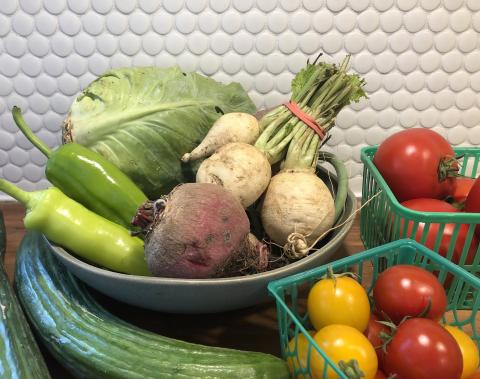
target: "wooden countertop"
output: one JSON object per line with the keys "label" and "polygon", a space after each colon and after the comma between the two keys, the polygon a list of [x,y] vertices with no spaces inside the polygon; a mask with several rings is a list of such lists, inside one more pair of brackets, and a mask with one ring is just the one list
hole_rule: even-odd
{"label": "wooden countertop", "polygon": [[[96,298],[108,309],[113,313],[131,323],[163,335],[183,340],[207,345],[258,351],[279,355],[280,350],[277,329],[276,310],[273,301],[263,305],[225,313],[202,315],[176,315],[159,313],[140,309],[123,304],[96,293]],[[24,209],[19,204],[10,202],[0,202],[0,208],[4,215],[7,233],[6,269],[10,279],[13,280],[13,275],[16,251],[25,232],[22,221],[24,214]],[[359,237],[359,225],[357,219],[343,244],[337,253],[338,258],[364,250]],[[45,357],[53,378],[69,379],[73,377],[67,372],[43,349]]]}

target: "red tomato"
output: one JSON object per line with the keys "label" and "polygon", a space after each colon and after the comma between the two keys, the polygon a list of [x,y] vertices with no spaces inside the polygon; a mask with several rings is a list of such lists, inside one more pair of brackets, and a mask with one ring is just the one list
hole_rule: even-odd
{"label": "red tomato", "polygon": [[459,203],[464,203],[471,189],[475,182],[475,179],[466,177],[457,177],[455,180],[455,188],[454,186],[453,191],[450,195],[454,201],[454,202]]}
{"label": "red tomato", "polygon": [[400,202],[415,198],[443,198],[453,191],[455,179],[450,175],[458,170],[458,162],[454,159],[455,155],[453,150],[448,141],[439,134],[429,129],[413,128],[393,134],[381,143],[374,157],[373,162],[389,186],[393,193]]}
{"label": "red tomato", "polygon": [[380,334],[382,332],[390,334],[391,330],[387,326],[377,322],[381,320],[374,314],[371,314],[367,327],[364,333],[374,348],[377,355],[378,361],[378,367],[381,368],[382,366],[383,357],[384,353],[383,348],[384,341],[381,339]]}
{"label": "red tomato", "polygon": [[[476,213],[480,213],[480,177],[478,178],[477,178],[471,189],[467,198],[465,202],[465,206],[464,211],[467,212]],[[480,239],[480,224],[476,229],[476,234],[479,239]]]}
{"label": "red tomato", "polygon": [[387,352],[384,358],[384,372],[388,375],[395,375],[395,379],[461,379],[463,363],[461,351],[455,339],[438,323],[432,320],[420,318],[413,318],[407,320],[398,326],[397,330],[393,338],[387,347]]}
{"label": "red tomato", "polygon": [[[400,204],[412,210],[430,212],[459,212],[455,207],[443,201],[434,199],[411,199]],[[459,263],[466,240],[469,228],[469,225],[463,223],[459,228],[451,260],[455,263]],[[455,229],[455,223],[450,223],[445,225],[438,251],[440,255],[446,257],[449,250],[450,243]],[[436,238],[439,233],[440,225],[435,223],[430,226],[424,245],[433,250],[435,246]],[[479,242],[477,238],[473,235],[467,254],[466,263],[471,264],[476,254]],[[421,241],[425,224],[420,222],[414,239],[419,242]],[[410,220],[407,230],[407,236],[411,236],[413,224]]]}
{"label": "red tomato", "polygon": [[373,289],[373,296],[377,314],[381,315],[385,315],[396,324],[403,320],[406,316],[417,317],[425,311],[430,301],[431,305],[426,317],[433,320],[439,320],[445,311],[447,303],[446,293],[443,287],[434,275],[425,269],[411,265],[396,265],[387,269],[380,274],[377,279]]}
{"label": "red tomato", "polygon": [[387,378],[383,372],[379,370],[379,372],[378,370],[374,379],[387,379]]}

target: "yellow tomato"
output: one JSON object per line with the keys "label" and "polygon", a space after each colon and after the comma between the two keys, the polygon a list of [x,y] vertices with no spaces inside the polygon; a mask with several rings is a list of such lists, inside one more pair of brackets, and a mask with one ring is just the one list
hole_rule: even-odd
{"label": "yellow tomato", "polygon": [[[333,324],[323,328],[315,334],[314,340],[325,353],[331,361],[338,366],[342,360],[346,364],[352,360],[356,360],[360,369],[364,373],[363,379],[374,379],[378,368],[378,359],[374,348],[365,335],[353,327],[345,325],[337,325]],[[313,379],[335,379],[340,378],[333,370],[332,368],[328,367],[325,378],[323,375],[323,371],[326,364],[322,356],[314,349],[311,358],[311,368]]]}
{"label": "yellow tomato", "polygon": [[478,367],[480,363],[479,350],[475,342],[465,332],[458,328],[450,325],[444,325],[445,329],[454,337],[458,344],[460,348],[462,354],[463,360],[463,369],[461,379],[466,379],[470,377],[475,371]]}
{"label": "yellow tomato", "polygon": [[[301,374],[294,376],[294,370],[299,368],[306,369],[308,362],[308,356],[309,342],[307,338],[303,333],[298,333],[296,341],[294,336],[289,342],[288,346],[289,352],[296,352],[295,356],[287,358],[287,362],[292,378],[302,378],[305,377]],[[313,338],[315,331],[308,331]],[[311,355],[314,350],[313,345],[311,348]]]}
{"label": "yellow tomato", "polygon": [[310,290],[308,296],[307,307],[310,320],[315,329],[318,330],[328,325],[335,324],[340,324],[352,326],[363,333],[367,327],[370,315],[370,306],[367,293],[363,287],[354,279],[350,277],[345,276],[332,279],[328,278],[319,280]]}

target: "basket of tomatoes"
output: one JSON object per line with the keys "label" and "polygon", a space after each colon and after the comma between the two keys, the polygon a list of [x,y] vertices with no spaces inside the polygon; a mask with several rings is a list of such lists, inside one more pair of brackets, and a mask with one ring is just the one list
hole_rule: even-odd
{"label": "basket of tomatoes", "polygon": [[378,146],[362,148],[361,159],[364,165],[362,195],[362,207],[360,217],[361,238],[367,249],[402,238],[411,238],[475,274],[480,274],[480,177],[480,148],[470,147],[452,148],[447,140],[433,130],[418,128],[414,128],[399,132],[389,137]]}
{"label": "basket of tomatoes", "polygon": [[350,379],[358,378],[371,379],[391,378],[408,379],[472,379],[479,375],[480,317],[480,279],[433,251],[411,239],[401,239],[313,269],[269,283],[269,292],[276,300],[281,352],[289,367],[292,378],[329,379],[333,378]]}

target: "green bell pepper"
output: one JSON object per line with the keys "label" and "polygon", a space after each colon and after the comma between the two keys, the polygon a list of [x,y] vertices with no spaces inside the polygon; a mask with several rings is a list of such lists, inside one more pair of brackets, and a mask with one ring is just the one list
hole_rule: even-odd
{"label": "green bell pepper", "polygon": [[62,145],[53,151],[31,131],[21,115],[21,110],[17,107],[13,107],[12,114],[15,122],[26,138],[44,154],[48,159],[45,172],[47,179],[69,197],[96,213],[120,225],[129,228],[139,206],[147,200],[146,196],[134,183],[130,178],[99,154],[79,144],[73,143]]}

